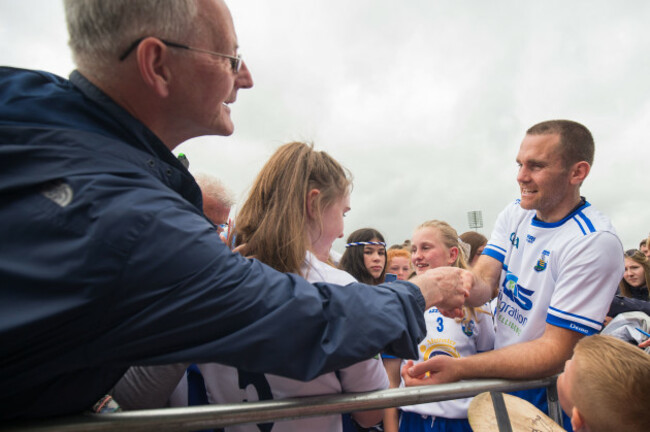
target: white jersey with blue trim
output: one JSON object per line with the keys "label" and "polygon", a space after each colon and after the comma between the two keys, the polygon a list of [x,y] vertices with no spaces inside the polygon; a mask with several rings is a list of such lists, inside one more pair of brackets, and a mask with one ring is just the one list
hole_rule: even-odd
{"label": "white jersey with blue trim", "polygon": [[544,332],[546,323],[588,335],[598,333],[624,270],[622,245],[609,219],[586,202],[560,221],[546,224],[535,217],[537,211],[522,209],[517,200],[502,211],[498,218],[490,240],[482,253],[496,259],[503,264],[495,319],[497,330],[495,342],[495,349],[539,338]]}
{"label": "white jersey with blue trim", "polygon": [[[489,304],[482,308],[485,313],[477,312],[477,316],[466,322],[460,322],[442,315],[436,307],[430,308],[424,315],[427,328],[427,334],[425,339],[419,343],[419,358],[416,363],[424,361],[438,355],[443,355],[455,358],[464,357],[493,349],[495,335],[492,318],[489,312]],[[455,400],[427,403],[401,407],[402,410],[416,413],[427,416],[440,417],[455,419],[467,418],[467,411],[472,398],[464,398]],[[405,386],[402,379],[401,387]]]}

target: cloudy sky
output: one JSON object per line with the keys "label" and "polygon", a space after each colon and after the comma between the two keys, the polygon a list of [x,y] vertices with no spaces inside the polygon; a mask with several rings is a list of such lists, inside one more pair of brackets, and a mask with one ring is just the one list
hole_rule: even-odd
{"label": "cloudy sky", "polygon": [[[468,230],[467,211],[482,210],[485,227],[479,230],[489,237],[496,216],[505,205],[518,196],[515,157],[526,128],[540,121],[555,118],[575,119],[589,127],[596,140],[596,161],[582,191],[589,201],[611,217],[626,248],[637,247],[638,241],[650,231],[649,179],[650,153],[650,2],[643,0],[506,1],[368,0],[230,0],[242,53],[255,79],[255,88],[241,91],[232,111],[237,131],[230,137],[201,137],[177,147],[189,157],[192,171],[205,171],[219,176],[242,200],[255,175],[277,146],[292,140],[312,141],[318,149],[326,150],[354,173],[355,181],[351,211],[346,219],[346,235],[365,225],[381,230],[390,244],[409,238],[414,227],[428,219],[445,219],[460,232]],[[72,69],[61,2],[56,0],[0,0],[0,64],[41,69],[67,76]],[[342,251],[343,241],[336,241],[335,249]]]}

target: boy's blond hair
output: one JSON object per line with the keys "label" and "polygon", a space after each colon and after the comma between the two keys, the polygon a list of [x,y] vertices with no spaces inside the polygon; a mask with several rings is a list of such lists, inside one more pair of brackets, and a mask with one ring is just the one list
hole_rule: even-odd
{"label": "boy's blond hair", "polygon": [[650,356],[636,346],[610,336],[594,335],[580,340],[575,348],[573,359],[574,379],[570,390],[574,404],[591,432],[612,431],[642,432],[647,431],[650,424]]}

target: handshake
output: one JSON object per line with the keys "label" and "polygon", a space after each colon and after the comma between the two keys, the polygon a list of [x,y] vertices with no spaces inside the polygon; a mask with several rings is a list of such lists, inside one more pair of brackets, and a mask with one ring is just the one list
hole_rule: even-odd
{"label": "handshake", "polygon": [[454,267],[439,267],[428,271],[409,280],[419,287],[425,300],[427,309],[436,306],[443,315],[452,318],[460,318],[464,316],[463,305],[475,306],[482,304],[489,300],[484,293],[483,287],[478,278],[470,271]]}

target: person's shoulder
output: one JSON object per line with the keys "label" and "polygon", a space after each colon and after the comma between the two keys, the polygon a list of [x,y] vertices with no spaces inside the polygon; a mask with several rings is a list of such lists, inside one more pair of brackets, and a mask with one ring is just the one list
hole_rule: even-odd
{"label": "person's shoulder", "polygon": [[[623,263],[623,246],[610,219],[587,202],[587,203],[571,215],[559,229],[557,237],[558,241],[558,247],[561,252],[559,256],[566,257],[569,261],[596,261],[600,262],[599,271],[603,272],[616,271]],[[579,256],[579,260],[575,258]]]}
{"label": "person's shoulder", "polygon": [[355,278],[346,272],[321,261],[312,253],[308,251],[305,260],[305,264],[302,268],[305,270],[306,278],[310,283],[321,282],[326,282],[341,285],[345,285],[357,282]]}
{"label": "person's shoulder", "polygon": [[35,70],[18,68],[7,66],[0,66],[0,79],[3,80],[7,79],[20,80],[35,80],[48,81],[60,83],[67,83],[67,80],[55,74],[40,70]]}
{"label": "person's shoulder", "polygon": [[569,247],[575,246],[580,248],[590,243],[592,248],[596,244],[605,249],[612,250],[620,250],[622,255],[622,244],[610,219],[604,214],[592,206],[589,202],[585,202],[585,204],[567,216],[564,220],[557,223],[555,228],[558,230],[558,238]]}
{"label": "person's shoulder", "polygon": [[579,225],[586,227],[585,231],[590,233],[603,232],[607,232],[616,235],[616,231],[612,223],[610,218],[589,203],[588,203],[578,211],[575,216]]}

